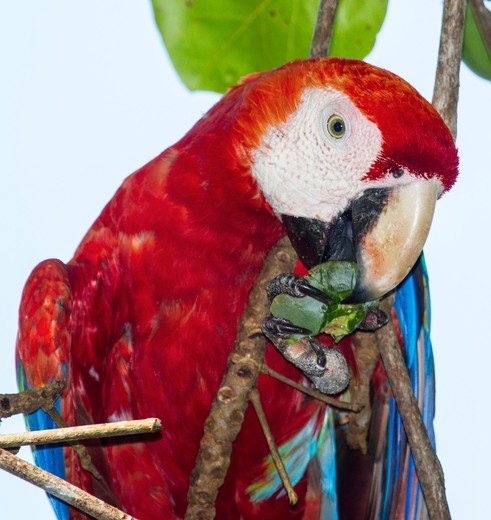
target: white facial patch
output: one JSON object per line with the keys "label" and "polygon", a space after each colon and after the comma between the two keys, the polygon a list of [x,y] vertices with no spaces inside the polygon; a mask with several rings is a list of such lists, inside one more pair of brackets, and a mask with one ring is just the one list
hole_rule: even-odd
{"label": "white facial patch", "polygon": [[[369,170],[381,151],[382,136],[377,126],[368,120],[346,95],[331,88],[311,88],[305,90],[298,107],[283,124],[269,129],[263,137],[261,145],[253,152],[252,172],[270,205],[276,213],[328,221],[347,207],[350,200],[367,185],[360,180]],[[345,126],[342,137],[335,137],[328,131],[328,121],[333,115],[341,117]]]}

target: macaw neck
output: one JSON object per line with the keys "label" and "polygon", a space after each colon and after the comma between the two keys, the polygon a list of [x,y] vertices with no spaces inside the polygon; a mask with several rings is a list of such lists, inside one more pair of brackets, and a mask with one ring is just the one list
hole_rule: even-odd
{"label": "macaw neck", "polygon": [[184,255],[183,260],[189,269],[205,269],[218,270],[224,278],[224,284],[235,284],[234,280],[247,280],[248,292],[263,263],[266,254],[277,240],[286,233],[284,228],[269,206],[251,173],[249,164],[233,150],[232,142],[208,135],[203,148],[197,149],[192,145],[179,152],[169,170],[166,183],[167,202],[176,208],[170,212],[181,214],[174,224],[180,231],[179,236],[174,236],[172,242],[183,247],[176,255]]}

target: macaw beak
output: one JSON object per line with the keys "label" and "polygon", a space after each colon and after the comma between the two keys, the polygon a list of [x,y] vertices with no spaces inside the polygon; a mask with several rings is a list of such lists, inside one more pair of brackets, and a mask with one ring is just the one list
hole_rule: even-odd
{"label": "macaw beak", "polygon": [[345,260],[357,262],[358,272],[355,288],[348,301],[353,303],[370,301],[381,297],[399,284],[407,275],[419,257],[429,232],[440,187],[437,182],[423,180],[396,187],[384,188],[368,188],[358,195],[347,210],[330,222],[284,215],[282,219],[293,246],[303,263],[310,268],[320,263],[330,260]]}

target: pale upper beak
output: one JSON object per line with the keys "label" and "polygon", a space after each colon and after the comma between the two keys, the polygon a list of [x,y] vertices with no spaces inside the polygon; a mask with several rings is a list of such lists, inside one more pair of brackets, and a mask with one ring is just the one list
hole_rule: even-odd
{"label": "pale upper beak", "polygon": [[437,181],[422,180],[395,187],[375,188],[368,188],[358,195],[347,210],[329,222],[284,215],[282,219],[294,247],[303,263],[308,267],[330,260],[348,260],[357,262],[358,272],[355,289],[349,298],[349,302],[363,302],[378,299],[395,287],[407,276],[420,254],[429,232],[440,187]]}

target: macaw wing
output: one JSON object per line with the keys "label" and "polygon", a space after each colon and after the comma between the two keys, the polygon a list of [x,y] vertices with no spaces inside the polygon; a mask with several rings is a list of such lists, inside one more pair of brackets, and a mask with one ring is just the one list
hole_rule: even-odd
{"label": "macaw wing", "polygon": [[[20,307],[19,332],[17,340],[17,366],[18,384],[20,389],[37,389],[47,385],[56,380],[63,380],[66,384],[62,394],[55,403],[55,408],[69,426],[94,423],[93,407],[98,394],[90,401],[84,386],[84,380],[77,377],[75,382],[71,350],[74,326],[74,307],[81,302],[74,299],[71,277],[74,266],[65,264],[59,260],[51,259],[41,263],[34,269],[27,282],[23,292]],[[33,456],[38,466],[82,488],[95,493],[109,502],[118,504],[106,478],[107,474],[106,463],[99,450],[95,449],[100,445],[99,441],[91,441],[89,450],[91,466],[100,477],[95,479],[91,473],[82,469],[78,454],[69,446],[51,445],[33,447]],[[52,429],[58,427],[49,414],[40,409],[26,416],[27,429],[32,430]],[[79,518],[86,518],[83,514],[69,507],[63,502],[48,494],[56,514],[60,520]],[[110,355],[108,363],[115,357]]]}
{"label": "macaw wing", "polygon": [[[23,292],[20,309],[19,333],[17,340],[17,369],[19,390],[36,389],[45,386],[56,380],[66,380],[71,339],[70,328],[72,305],[72,295],[66,266],[58,260],[46,260],[37,266],[29,277]],[[64,479],[66,475],[64,460],[63,447],[46,445],[33,448],[33,456],[38,466]],[[46,412],[40,409],[26,416],[27,428],[31,430],[51,429],[57,426]],[[69,519],[68,506],[56,498],[48,495],[59,519]],[[61,414],[61,398],[57,398],[55,405],[56,410]]]}

